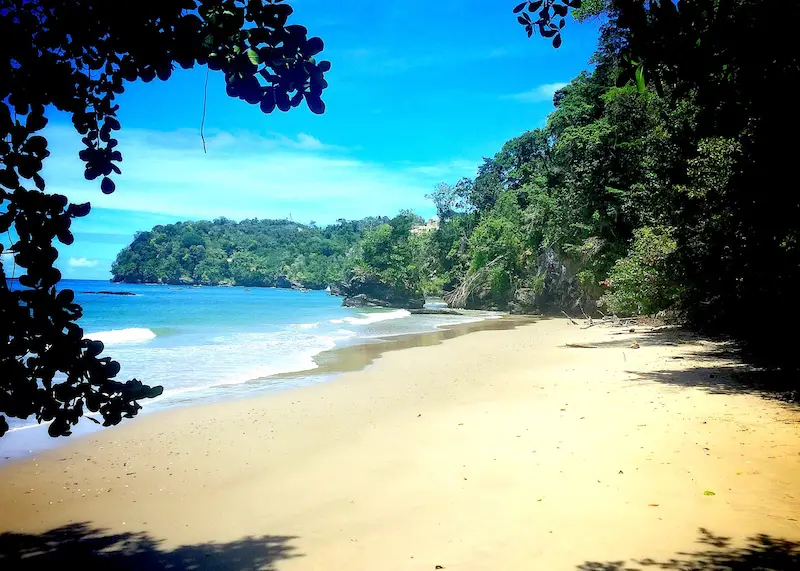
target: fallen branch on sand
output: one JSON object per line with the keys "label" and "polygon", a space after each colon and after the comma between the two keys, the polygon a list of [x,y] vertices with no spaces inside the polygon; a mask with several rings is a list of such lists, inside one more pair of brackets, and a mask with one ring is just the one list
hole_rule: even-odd
{"label": "fallen branch on sand", "polygon": [[563,310],[562,309],[562,314],[574,325],[578,326],[579,324],[574,320]]}
{"label": "fallen branch on sand", "polygon": [[579,348],[592,349],[601,348],[597,345],[582,344],[574,343],[568,343],[567,342],[566,347],[571,348]]}

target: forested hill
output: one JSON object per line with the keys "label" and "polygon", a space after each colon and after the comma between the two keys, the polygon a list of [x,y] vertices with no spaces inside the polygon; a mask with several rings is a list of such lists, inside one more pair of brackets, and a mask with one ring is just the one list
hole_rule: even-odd
{"label": "forested hill", "polygon": [[323,288],[342,277],[347,254],[367,230],[387,222],[388,218],[372,217],[357,221],[340,220],[335,224],[321,228],[285,220],[247,220],[236,222],[222,218],[213,221],[185,222],[156,226],[150,231],[137,233],[132,243],[121,251],[112,266],[113,280],[132,283],[150,283],[263,286],[287,285],[287,280],[305,288]]}

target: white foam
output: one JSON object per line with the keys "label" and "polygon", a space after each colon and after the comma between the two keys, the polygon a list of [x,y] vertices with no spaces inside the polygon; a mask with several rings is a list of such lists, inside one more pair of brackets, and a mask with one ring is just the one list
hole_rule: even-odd
{"label": "white foam", "polygon": [[6,434],[39,427],[48,426],[45,424],[33,423],[35,424],[28,424],[20,426],[9,428]]}
{"label": "white foam", "polygon": [[294,324],[291,326],[297,329],[313,329],[317,328],[320,324],[319,322],[313,322],[315,323]]}
{"label": "white foam", "polygon": [[143,343],[156,338],[156,334],[148,328],[127,328],[125,329],[105,331],[84,334],[84,338],[103,342],[106,345],[132,344],[137,343]]}
{"label": "white foam", "polygon": [[360,313],[361,317],[350,317],[343,319],[344,322],[356,325],[365,325],[379,322],[407,317],[411,315],[409,311],[402,309],[384,312],[364,313]]}
{"label": "white foam", "polygon": [[[355,333],[348,330],[340,330],[336,332],[339,337],[327,336],[304,337],[302,341],[298,338],[298,342],[306,346],[305,351],[294,354],[283,360],[252,366],[246,369],[240,369],[219,379],[198,385],[186,386],[165,390],[162,397],[157,400],[185,394],[207,391],[223,387],[243,384],[275,375],[315,370],[318,366],[313,357],[324,351],[332,349],[336,346],[336,340]],[[266,339],[276,334],[261,335],[257,334],[251,334],[251,338],[261,338],[264,348],[271,343]],[[228,346],[228,351],[234,350],[234,346]]]}

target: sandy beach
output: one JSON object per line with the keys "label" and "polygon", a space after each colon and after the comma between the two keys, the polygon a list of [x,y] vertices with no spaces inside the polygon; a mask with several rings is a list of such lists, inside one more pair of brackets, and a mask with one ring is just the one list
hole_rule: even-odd
{"label": "sandy beach", "polygon": [[[709,341],[669,329],[594,327],[585,330],[564,319],[549,319],[507,330],[478,331],[436,344],[388,351],[362,370],[343,373],[330,382],[258,398],[150,414],[32,458],[0,467],[0,569],[43,569],[68,559],[92,569],[403,570],[571,570],[622,571],[674,559],[673,569],[756,569],[754,556],[779,562],[768,569],[791,569],[800,559],[796,547],[776,540],[800,541],[800,414],[797,409],[740,387],[733,378],[741,368]],[[740,550],[758,533],[771,537],[750,541],[751,551]],[[708,561],[737,563],[713,567]]]}

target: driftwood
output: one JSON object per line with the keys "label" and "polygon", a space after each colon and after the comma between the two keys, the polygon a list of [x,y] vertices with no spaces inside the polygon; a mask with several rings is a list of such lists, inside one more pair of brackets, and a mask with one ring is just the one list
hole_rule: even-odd
{"label": "driftwood", "polygon": [[566,347],[570,348],[574,348],[595,349],[600,347],[596,345],[581,344],[575,343],[568,343],[567,342]]}
{"label": "driftwood", "polygon": [[574,325],[578,326],[579,324],[574,320],[563,310],[562,309],[562,314]]}

